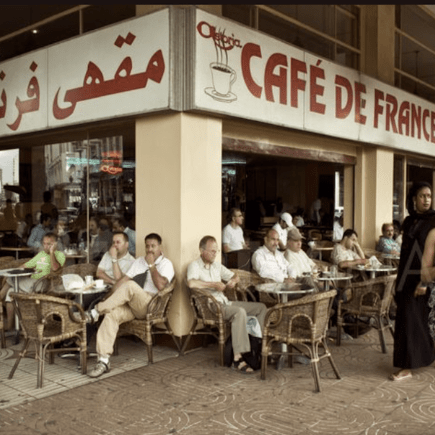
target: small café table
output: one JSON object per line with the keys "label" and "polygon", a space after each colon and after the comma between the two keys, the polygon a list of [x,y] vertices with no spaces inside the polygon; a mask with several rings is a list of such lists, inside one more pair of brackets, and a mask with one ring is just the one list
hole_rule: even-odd
{"label": "small caf\u00e9 table", "polygon": [[65,289],[61,292],[71,294],[77,297],[77,302],[85,309],[89,308],[85,304],[85,300],[84,300],[86,295],[93,295],[98,296],[108,291],[110,286],[106,284],[101,287],[96,287],[95,285],[72,289],[68,290]]}
{"label": "small caf\u00e9 table", "polygon": [[[278,295],[282,303],[288,302],[290,300],[298,299],[303,297],[314,293],[316,289],[300,283],[263,283],[255,285],[256,290],[260,292],[272,293]],[[285,356],[282,354],[277,363],[276,369],[279,370],[284,366],[285,360]],[[283,352],[287,352],[287,345],[283,342],[282,347]]]}
{"label": "small caf\u00e9 table", "polygon": [[312,245],[309,244],[311,251],[320,253],[319,254],[319,260],[322,261],[323,261],[322,256],[322,252],[327,251],[331,251],[335,248],[332,246],[325,246],[317,245],[317,243],[315,243]]}
{"label": "small caf\u00e9 table", "polygon": [[378,273],[389,273],[394,272],[398,269],[397,268],[391,265],[386,265],[382,264],[382,265],[374,267],[370,266],[365,266],[361,265],[355,266],[351,269],[361,272],[363,279],[367,279],[364,273],[362,272],[368,272],[370,275],[370,279],[374,279]]}
{"label": "small caf\u00e9 table", "polygon": [[1,247],[1,250],[4,251],[11,251],[16,253],[16,259],[19,259],[19,253],[22,252],[32,252],[32,249],[34,248],[28,247]]}
{"label": "small caf\u00e9 table", "polygon": [[[27,277],[32,275],[35,273],[35,269],[15,268],[12,269],[8,269],[0,270],[0,276],[3,276],[7,278],[13,278],[14,286],[14,292],[19,292],[18,277]],[[19,320],[17,314],[15,317],[15,339],[14,344],[19,344]]]}
{"label": "small caf\u00e9 table", "polygon": [[318,276],[314,280],[324,282],[324,291],[329,291],[331,282],[336,286],[334,287],[338,287],[335,283],[335,282],[346,281],[351,281],[354,275],[341,272],[338,272],[334,274],[330,272],[320,272]]}

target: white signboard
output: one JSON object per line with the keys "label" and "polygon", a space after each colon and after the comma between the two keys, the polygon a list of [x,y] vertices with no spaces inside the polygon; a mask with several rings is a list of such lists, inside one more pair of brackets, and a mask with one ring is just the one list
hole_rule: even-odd
{"label": "white signboard", "polygon": [[73,124],[155,111],[169,108],[169,9],[150,15],[128,20],[119,24],[40,50],[25,55],[16,59],[0,64],[0,136],[22,133]]}
{"label": "white signboard", "polygon": [[322,134],[340,138],[361,141],[429,155],[435,155],[435,105],[351,69],[338,65],[254,30],[197,9],[196,14],[196,35],[194,108]]}

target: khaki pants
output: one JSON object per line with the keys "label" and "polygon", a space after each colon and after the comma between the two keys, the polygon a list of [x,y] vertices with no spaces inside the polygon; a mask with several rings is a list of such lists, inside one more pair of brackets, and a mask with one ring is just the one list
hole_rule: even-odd
{"label": "khaki pants", "polygon": [[129,280],[121,286],[106,300],[97,304],[95,307],[100,315],[104,314],[104,318],[98,330],[96,340],[96,349],[99,357],[109,357],[113,352],[114,343],[119,329],[119,325],[132,320],[136,318],[141,319],[145,318],[146,310],[147,306],[153,295],[145,291],[133,280]]}
{"label": "khaki pants", "polygon": [[249,337],[246,326],[247,320],[247,315],[257,317],[261,327],[263,328],[265,316],[267,308],[263,303],[234,301],[229,305],[223,305],[223,315],[225,320],[230,320],[231,322],[232,345],[234,354],[248,352],[251,351]]}

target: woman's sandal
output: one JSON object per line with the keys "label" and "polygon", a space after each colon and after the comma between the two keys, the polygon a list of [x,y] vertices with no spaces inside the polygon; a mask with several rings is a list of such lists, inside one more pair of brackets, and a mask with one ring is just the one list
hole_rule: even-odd
{"label": "woman's sandal", "polygon": [[390,375],[389,378],[390,380],[395,381],[401,381],[403,380],[412,378],[412,373],[411,371],[407,371],[404,370],[397,372]]}
{"label": "woman's sandal", "polygon": [[239,360],[235,361],[233,361],[232,367],[236,370],[240,372],[245,374],[249,374],[254,373],[254,371],[241,357]]}

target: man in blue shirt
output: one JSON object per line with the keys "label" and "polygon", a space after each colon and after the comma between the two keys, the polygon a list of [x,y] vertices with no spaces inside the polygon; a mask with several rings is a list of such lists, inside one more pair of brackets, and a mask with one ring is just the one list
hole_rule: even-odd
{"label": "man in blue shirt", "polygon": [[51,215],[43,213],[40,217],[40,223],[33,228],[27,241],[27,245],[32,248],[35,253],[40,251],[42,248],[42,242],[44,235],[48,232],[51,225]]}

